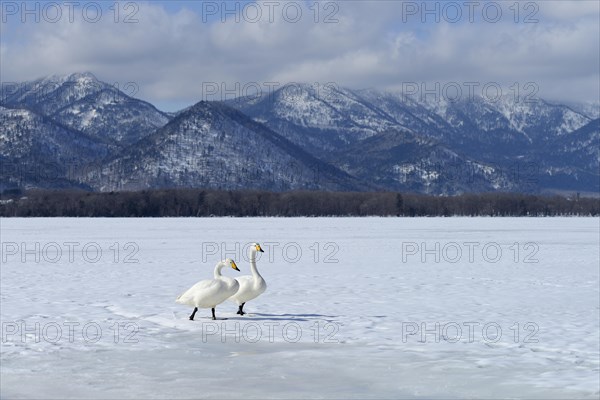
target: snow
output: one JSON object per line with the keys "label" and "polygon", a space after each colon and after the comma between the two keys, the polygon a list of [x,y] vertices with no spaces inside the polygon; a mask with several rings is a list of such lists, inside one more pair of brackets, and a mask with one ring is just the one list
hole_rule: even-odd
{"label": "snow", "polygon": [[[243,219],[229,218],[197,219],[2,219],[1,313],[2,325],[1,398],[509,398],[599,398],[599,220],[595,218],[430,218],[426,219],[380,218]],[[234,257],[244,276],[250,272],[244,248],[256,240],[265,250],[257,264],[269,287],[262,296],[246,304],[247,317],[236,316],[236,304],[228,302],[217,307],[217,316],[228,320],[210,321],[210,310],[199,310],[195,322],[187,319],[192,309],[175,303],[175,297],[197,281],[211,277],[214,265],[221,258]]]}
{"label": "snow", "polygon": [[88,127],[92,125],[93,121],[98,115],[97,110],[95,109],[91,109],[91,110],[85,113],[84,116],[81,121],[81,126],[85,128]]}
{"label": "snow", "polygon": [[291,84],[283,87],[274,99],[277,104],[274,108],[275,115],[281,119],[289,121],[300,126],[323,129],[342,129],[357,133],[359,137],[368,137],[392,127],[397,126],[395,122],[390,120],[381,113],[366,105],[362,99],[351,90],[325,85]]}

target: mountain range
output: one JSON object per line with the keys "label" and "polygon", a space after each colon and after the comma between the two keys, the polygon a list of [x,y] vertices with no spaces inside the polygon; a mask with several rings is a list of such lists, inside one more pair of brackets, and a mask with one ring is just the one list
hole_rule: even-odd
{"label": "mountain range", "polygon": [[164,113],[149,103],[132,97],[88,73],[77,73],[66,76],[52,76],[3,88],[0,98],[0,189],[41,187],[46,188],[78,188],[101,191],[178,187],[197,187],[229,189],[366,191],[371,190],[408,191],[449,195],[468,192],[506,191],[531,193],[576,191],[600,193],[600,120],[594,108],[579,107],[536,99],[526,102],[507,96],[492,101],[478,96],[450,102],[443,99],[420,99],[399,93],[374,90],[355,90],[332,86],[286,85],[271,93],[220,102],[201,101],[177,113]]}

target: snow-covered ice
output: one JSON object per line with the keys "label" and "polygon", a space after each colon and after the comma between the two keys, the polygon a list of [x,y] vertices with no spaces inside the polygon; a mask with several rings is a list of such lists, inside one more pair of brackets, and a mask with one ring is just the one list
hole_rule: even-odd
{"label": "snow-covered ice", "polygon": [[[595,218],[339,218],[189,219],[2,219],[1,314],[1,398],[497,398],[598,398],[600,393],[599,304],[599,220]],[[217,316],[227,320],[210,321],[210,310],[199,310],[195,322],[187,319],[192,309],[175,303],[175,297],[198,280],[210,278],[215,264],[221,258],[234,257],[243,274],[250,273],[244,246],[256,240],[266,251],[258,260],[258,268],[269,284],[266,293],[245,305],[248,316],[236,316],[237,305],[229,301],[217,307]]]}

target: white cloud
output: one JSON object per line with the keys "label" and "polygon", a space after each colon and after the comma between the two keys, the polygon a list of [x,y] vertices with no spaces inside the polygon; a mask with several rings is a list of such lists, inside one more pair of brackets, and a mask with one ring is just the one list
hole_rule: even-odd
{"label": "white cloud", "polygon": [[321,10],[317,24],[311,11],[305,7],[303,17],[298,23],[285,22],[276,12],[274,23],[267,22],[267,12],[259,23],[203,22],[200,14],[185,7],[176,12],[166,10],[159,4],[140,4],[137,24],[114,23],[108,17],[93,25],[78,18],[73,24],[64,19],[58,23],[42,23],[19,27],[19,38],[0,43],[2,79],[6,81],[21,81],[55,73],[67,73],[86,70],[109,82],[136,82],[140,88],[138,96],[158,104],[189,104],[202,98],[203,82],[226,82],[229,88],[236,82],[329,82],[351,87],[397,87],[403,82],[439,81],[521,83],[532,81],[538,84],[541,96],[570,100],[597,100],[600,64],[599,57],[600,38],[597,2],[584,2],[576,11],[567,2],[539,2],[538,24],[516,24],[508,17],[498,23],[408,23],[403,22],[400,2],[340,2],[334,17],[340,22],[331,24],[321,23],[327,13]]}

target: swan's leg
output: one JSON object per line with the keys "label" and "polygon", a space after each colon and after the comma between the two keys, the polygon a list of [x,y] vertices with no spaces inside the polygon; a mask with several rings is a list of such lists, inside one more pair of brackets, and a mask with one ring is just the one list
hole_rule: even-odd
{"label": "swan's leg", "polygon": [[239,308],[237,314],[241,315],[245,315],[246,314],[243,310],[243,308],[245,304],[245,302],[240,305],[239,304]]}
{"label": "swan's leg", "polygon": [[215,312],[215,308],[212,308],[212,319],[215,320],[216,320]]}
{"label": "swan's leg", "polygon": [[196,308],[195,306],[193,313],[190,315],[189,320],[194,320],[195,315],[198,310],[197,306]]}

